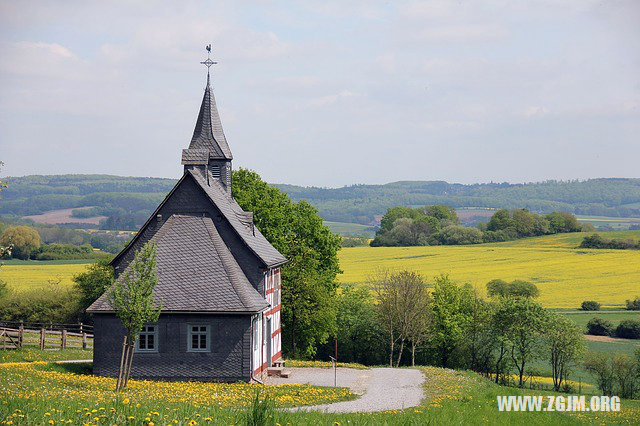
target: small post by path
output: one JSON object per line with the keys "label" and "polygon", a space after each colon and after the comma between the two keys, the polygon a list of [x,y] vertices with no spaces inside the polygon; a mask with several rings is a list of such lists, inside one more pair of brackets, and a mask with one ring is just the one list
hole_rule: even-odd
{"label": "small post by path", "polygon": [[22,320],[20,323],[18,337],[18,347],[21,348],[22,348],[23,344],[24,330],[24,325]]}
{"label": "small post by path", "polygon": [[334,387],[337,387],[337,361],[335,357],[330,356],[332,363],[332,364],[334,371]]}
{"label": "small post by path", "polygon": [[61,349],[66,349],[67,334],[67,330],[66,329],[62,329],[61,334]]}
{"label": "small post by path", "polygon": [[86,332],[83,331],[82,334],[82,349],[85,350],[87,349],[87,336]]}
{"label": "small post by path", "polygon": [[46,332],[44,327],[42,327],[40,331],[40,350],[44,350],[45,348],[45,342]]}

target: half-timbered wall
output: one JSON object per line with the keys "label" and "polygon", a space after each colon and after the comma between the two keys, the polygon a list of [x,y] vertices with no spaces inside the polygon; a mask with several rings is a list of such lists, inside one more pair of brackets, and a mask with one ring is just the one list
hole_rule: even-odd
{"label": "half-timbered wall", "polygon": [[[264,273],[264,279],[265,297],[270,306],[262,315],[258,315],[254,320],[254,329],[253,366],[255,374],[259,374],[263,370],[282,357],[281,326],[281,293],[282,289],[280,268],[273,268]],[[271,360],[268,359],[269,343],[267,339],[270,339],[271,349]],[[271,324],[268,330],[268,324]]]}

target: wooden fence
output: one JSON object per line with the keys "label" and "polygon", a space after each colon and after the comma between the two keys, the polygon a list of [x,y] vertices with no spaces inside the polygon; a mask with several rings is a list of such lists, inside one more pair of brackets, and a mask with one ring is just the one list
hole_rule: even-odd
{"label": "wooden fence", "polygon": [[0,322],[0,349],[16,349],[28,346],[35,346],[42,350],[55,350],[71,348],[87,350],[93,348],[93,327],[82,323],[76,324],[41,324],[33,323],[29,324]]}

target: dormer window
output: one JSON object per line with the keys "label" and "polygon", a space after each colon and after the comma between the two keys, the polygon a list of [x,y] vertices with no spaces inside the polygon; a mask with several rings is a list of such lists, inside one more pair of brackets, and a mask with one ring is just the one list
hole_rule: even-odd
{"label": "dormer window", "polygon": [[212,165],[210,168],[212,177],[215,178],[220,179],[221,177],[221,167],[218,165]]}

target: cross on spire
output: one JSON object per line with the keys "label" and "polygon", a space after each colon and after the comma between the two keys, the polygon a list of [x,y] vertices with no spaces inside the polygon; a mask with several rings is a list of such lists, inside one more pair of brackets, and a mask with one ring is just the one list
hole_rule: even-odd
{"label": "cross on spire", "polygon": [[217,62],[210,59],[211,49],[211,44],[208,45],[204,47],[207,51],[208,56],[206,60],[201,62],[200,63],[206,66],[207,66],[207,84],[209,84],[209,70],[212,65],[217,64]]}

